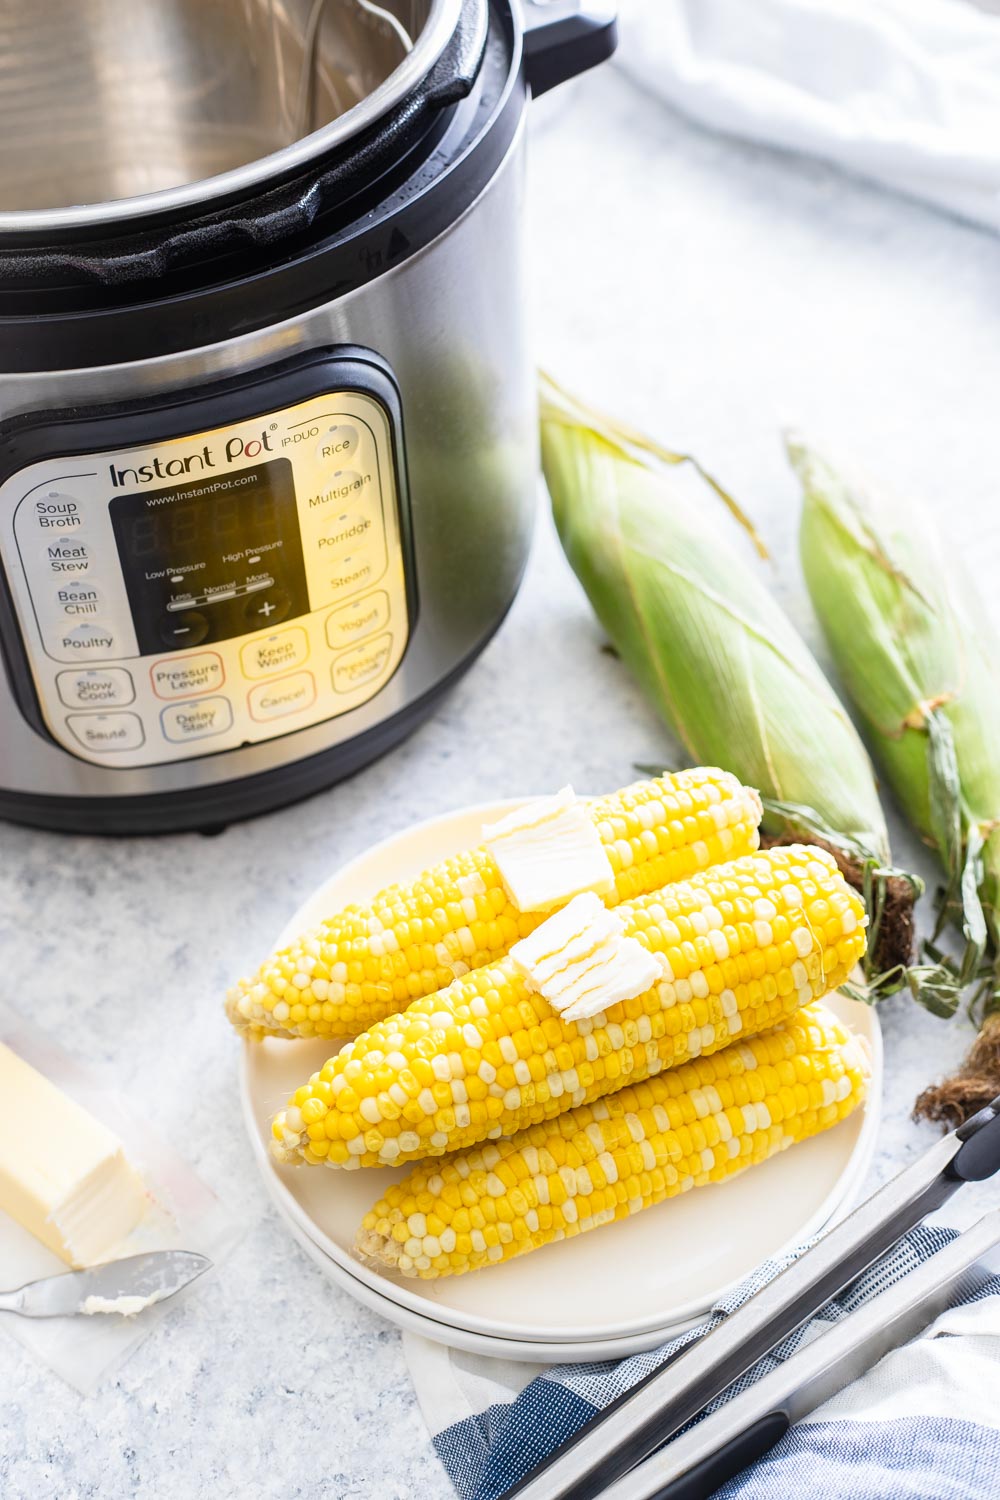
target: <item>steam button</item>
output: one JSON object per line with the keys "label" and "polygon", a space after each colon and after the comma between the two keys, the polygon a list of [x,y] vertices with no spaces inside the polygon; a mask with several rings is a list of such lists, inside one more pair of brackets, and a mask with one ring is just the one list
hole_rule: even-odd
{"label": "steam button", "polygon": [[168,612],[162,617],[160,624],[160,636],[167,647],[195,647],[202,643],[209,634],[209,621],[204,614],[196,610]]}

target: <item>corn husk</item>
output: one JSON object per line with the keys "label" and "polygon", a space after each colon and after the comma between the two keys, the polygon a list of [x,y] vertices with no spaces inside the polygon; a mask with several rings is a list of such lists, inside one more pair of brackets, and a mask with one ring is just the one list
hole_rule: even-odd
{"label": "corn husk", "polygon": [[919,996],[941,1014],[952,1012],[963,989],[972,984],[972,1007],[994,1005],[997,987],[993,961],[998,945],[997,901],[1000,857],[1000,642],[982,609],[974,585],[928,514],[910,502],[904,503],[865,478],[836,468],[797,435],[787,438],[789,456],[804,488],[800,543],[807,584],[844,687],[859,712],[874,755],[909,819],[939,854],[947,877],[930,955],[947,920],[954,919],[963,931],[965,943],[955,984]]}
{"label": "corn husk", "polygon": [[[695,507],[669,474],[669,465],[691,461],[587,408],[543,378],[541,406],[542,459],[557,528],[567,556],[618,653],[630,667],[695,764],[719,764],[762,792],[766,831],[811,838],[833,848],[866,895],[871,919],[869,978],[873,991],[889,993],[905,981],[912,942],[912,907],[921,886],[913,876],[890,870],[888,837],[870,760],[854,726],[806,645],[752,568],[719,536],[719,512]],[[707,480],[749,531],[753,530],[730,496]]]}
{"label": "corn husk", "polygon": [[644,463],[641,437],[584,408],[548,381],[543,384],[541,412],[542,460],[557,529],[568,558],[612,642],[695,763],[724,765],[768,799],[772,830],[795,821],[775,808],[809,810],[818,825],[847,839],[880,863],[889,860],[888,837],[870,760],[848,716],[801,637],[755,573],[720,536],[716,516],[697,509],[650,456],[680,457],[647,447]]}

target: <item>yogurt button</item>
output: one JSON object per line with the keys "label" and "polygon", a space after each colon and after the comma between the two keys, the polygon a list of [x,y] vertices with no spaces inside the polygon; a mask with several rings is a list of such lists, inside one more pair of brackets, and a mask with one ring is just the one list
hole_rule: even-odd
{"label": "yogurt button", "polygon": [[67,717],[67,724],[76,739],[89,750],[101,753],[110,753],[138,749],[144,744],[144,732],[140,718],[135,713],[113,713],[109,714],[72,714]]}
{"label": "yogurt button", "polygon": [[302,711],[313,704],[316,696],[315,682],[311,672],[302,672],[261,684],[252,689],[248,695],[248,704],[251,716],[258,721],[267,721]]}
{"label": "yogurt button", "polygon": [[380,590],[352,602],[336,610],[327,620],[326,630],[328,643],[332,649],[338,650],[385,628],[389,621],[390,605],[386,591]]}
{"label": "yogurt button", "polygon": [[231,727],[233,722],[232,708],[228,700],[222,697],[214,697],[170,706],[161,711],[162,732],[167,740],[178,743],[212,737],[223,733]]}
{"label": "yogurt button", "polygon": [[360,686],[375,680],[383,673],[390,657],[392,642],[392,634],[386,633],[373,641],[357,647],[341,656],[333,663],[332,676],[334,689],[341,693],[350,693]]}
{"label": "yogurt button", "polygon": [[68,708],[93,708],[128,704],[134,700],[135,692],[132,678],[128,671],[120,668],[95,668],[82,671],[61,671],[56,676],[57,689],[61,700]]}

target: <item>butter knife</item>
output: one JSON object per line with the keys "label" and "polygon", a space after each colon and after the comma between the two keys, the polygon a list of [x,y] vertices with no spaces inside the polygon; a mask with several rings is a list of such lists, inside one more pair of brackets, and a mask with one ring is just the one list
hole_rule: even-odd
{"label": "butter knife", "polygon": [[171,1297],[210,1269],[213,1262],[202,1254],[181,1250],[165,1250],[134,1255],[83,1270],[56,1275],[28,1283],[18,1289],[0,1293],[0,1311],[36,1318],[98,1314],[132,1316]]}

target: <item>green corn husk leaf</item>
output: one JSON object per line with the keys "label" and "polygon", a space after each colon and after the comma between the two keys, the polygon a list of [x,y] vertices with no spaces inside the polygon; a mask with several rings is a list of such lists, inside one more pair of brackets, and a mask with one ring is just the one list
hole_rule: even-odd
{"label": "green corn husk leaf", "polygon": [[975,587],[926,513],[895,498],[865,479],[839,471],[798,436],[787,437],[788,454],[804,488],[800,546],[807,585],[844,686],[862,718],[872,750],[907,816],[939,854],[947,876],[937,932],[951,919],[964,934],[965,949],[959,978],[963,986],[982,976],[984,960],[995,956],[998,943],[997,899],[1000,866],[1000,641],[980,607]]}
{"label": "green corn husk leaf", "polygon": [[[661,464],[686,461],[587,409],[543,378],[541,398],[542,461],[557,527],[565,552],[611,640],[695,762],[723,765],[759,790],[772,807],[767,820],[772,831],[801,827],[794,810],[809,816],[834,844],[847,841],[862,857],[881,867],[889,861],[888,837],[869,758],[851,722],[809,650],[773,598],[742,559],[720,539],[714,517],[705,517],[673,486]],[[728,505],[742,517],[733,501],[715,486]]]}

